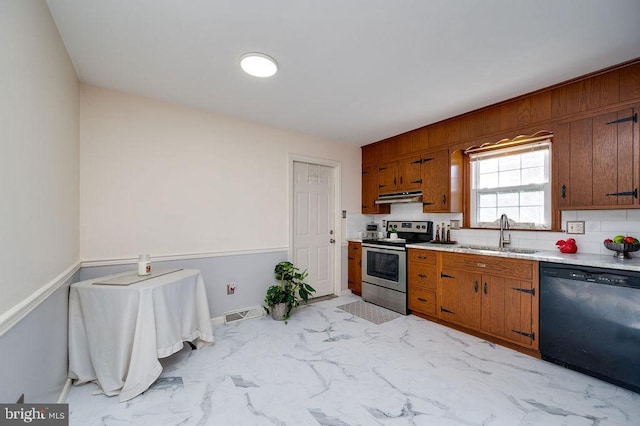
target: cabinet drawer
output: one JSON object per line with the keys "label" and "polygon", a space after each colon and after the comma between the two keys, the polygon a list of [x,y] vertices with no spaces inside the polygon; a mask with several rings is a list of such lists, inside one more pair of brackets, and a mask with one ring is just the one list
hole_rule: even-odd
{"label": "cabinet drawer", "polygon": [[428,250],[418,249],[409,249],[408,255],[409,263],[416,262],[434,265],[436,264],[436,260],[437,252]]}
{"label": "cabinet drawer", "polygon": [[422,313],[427,315],[436,316],[436,292],[417,286],[409,287],[408,306],[410,310]]}
{"label": "cabinet drawer", "polygon": [[431,265],[414,262],[409,264],[408,279],[409,286],[415,285],[435,291],[437,288],[437,271],[435,265]]}
{"label": "cabinet drawer", "polygon": [[498,257],[477,255],[473,255],[452,253],[444,253],[442,261],[442,271],[446,274],[447,269],[451,268],[483,273],[488,273],[499,276],[505,276],[513,278],[530,280],[533,276],[534,266],[534,261]]}

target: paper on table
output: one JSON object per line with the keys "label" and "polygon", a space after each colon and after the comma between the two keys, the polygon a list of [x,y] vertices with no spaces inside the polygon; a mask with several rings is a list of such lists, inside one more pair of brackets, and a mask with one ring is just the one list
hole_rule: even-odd
{"label": "paper on table", "polygon": [[160,269],[152,271],[151,274],[143,276],[139,276],[136,271],[131,272],[127,272],[123,274],[111,277],[92,283],[94,285],[107,285],[126,286],[143,281],[160,276],[175,272],[182,270],[182,268],[178,268],[174,269]]}

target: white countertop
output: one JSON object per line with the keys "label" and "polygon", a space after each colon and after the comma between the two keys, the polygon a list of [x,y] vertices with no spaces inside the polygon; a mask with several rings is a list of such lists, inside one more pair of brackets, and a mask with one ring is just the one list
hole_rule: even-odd
{"label": "white countertop", "polygon": [[429,243],[418,243],[414,244],[407,244],[407,248],[427,249],[432,250],[458,253],[475,254],[490,256],[513,258],[577,265],[634,271],[640,271],[640,254],[632,253],[631,256],[637,256],[630,259],[619,260],[612,255],[590,254],[584,254],[580,253],[570,254],[564,254],[557,251],[538,251],[534,253],[527,253],[505,252],[473,249],[460,247],[460,245],[441,245]]}

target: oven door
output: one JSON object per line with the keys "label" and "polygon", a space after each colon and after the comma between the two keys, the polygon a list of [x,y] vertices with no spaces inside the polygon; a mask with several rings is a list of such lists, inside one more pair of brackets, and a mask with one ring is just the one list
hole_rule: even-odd
{"label": "oven door", "polygon": [[362,281],[401,292],[406,292],[406,252],[404,247],[376,246],[363,244],[362,267]]}

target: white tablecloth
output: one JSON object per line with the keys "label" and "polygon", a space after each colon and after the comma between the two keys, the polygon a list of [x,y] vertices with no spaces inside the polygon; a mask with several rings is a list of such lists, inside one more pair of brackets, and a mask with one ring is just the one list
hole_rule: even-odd
{"label": "white tablecloth", "polygon": [[194,341],[199,348],[214,341],[205,287],[200,272],[196,270],[181,270],[127,286],[92,285],[103,277],[72,284],[70,288],[69,309],[69,377],[75,380],[74,385],[96,380],[106,395],[118,395],[121,402],[131,399],[146,390],[158,377],[163,369],[157,358],[166,357],[180,350],[184,341]]}

